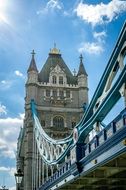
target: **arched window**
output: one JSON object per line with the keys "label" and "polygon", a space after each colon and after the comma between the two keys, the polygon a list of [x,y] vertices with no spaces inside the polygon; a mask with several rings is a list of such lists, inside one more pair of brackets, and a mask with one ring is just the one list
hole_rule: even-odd
{"label": "arched window", "polygon": [[59,116],[55,116],[53,119],[53,126],[56,127],[64,127],[64,121],[63,117]]}
{"label": "arched window", "polygon": [[63,84],[63,77],[61,76],[59,76],[59,84]]}
{"label": "arched window", "polygon": [[53,85],[54,84],[58,83],[57,82],[57,77],[54,75],[52,78]]}

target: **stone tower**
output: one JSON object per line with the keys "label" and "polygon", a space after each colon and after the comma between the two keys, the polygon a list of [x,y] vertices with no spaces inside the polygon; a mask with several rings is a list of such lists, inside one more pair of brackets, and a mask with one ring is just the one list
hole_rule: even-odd
{"label": "stone tower", "polygon": [[35,101],[39,119],[42,126],[48,135],[55,139],[63,138],[69,135],[74,127],[80,120],[84,112],[84,109],[88,103],[88,91],[87,74],[83,64],[83,58],[81,54],[80,58],[79,69],[77,75],[73,75],[64,61],[59,50],[55,47],[51,49],[47,59],[40,72],[38,72],[35,60],[35,53],[33,49],[31,61],[27,73],[26,91],[25,104],[25,114],[24,125],[19,136],[18,142],[17,161],[17,169],[20,168],[24,174],[24,177],[22,183],[22,189],[27,190],[32,190],[32,163],[33,159],[32,155],[33,143],[33,124],[30,106],[31,98]]}

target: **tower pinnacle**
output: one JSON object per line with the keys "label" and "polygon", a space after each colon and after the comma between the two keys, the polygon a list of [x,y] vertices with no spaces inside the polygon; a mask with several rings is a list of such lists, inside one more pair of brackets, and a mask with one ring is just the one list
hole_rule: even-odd
{"label": "tower pinnacle", "polygon": [[80,63],[83,63],[83,57],[81,53],[80,56]]}
{"label": "tower pinnacle", "polygon": [[85,74],[83,75],[87,75],[86,71],[83,64],[83,57],[81,53],[79,59],[80,57],[80,64],[79,68],[78,75]]}
{"label": "tower pinnacle", "polygon": [[31,53],[32,55],[32,59],[33,59],[35,54],[36,54],[34,50],[34,48]]}
{"label": "tower pinnacle", "polygon": [[37,72],[38,72],[36,64],[34,57],[35,53],[34,49],[31,53],[32,55],[32,57],[29,68],[28,67],[28,72],[30,71],[34,71],[33,70]]}

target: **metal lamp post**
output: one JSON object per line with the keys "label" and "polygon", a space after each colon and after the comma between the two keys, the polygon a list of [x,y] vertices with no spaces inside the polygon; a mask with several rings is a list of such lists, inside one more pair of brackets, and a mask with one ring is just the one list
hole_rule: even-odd
{"label": "metal lamp post", "polygon": [[20,170],[22,169],[18,169],[17,172],[16,174],[15,172],[15,178],[16,182],[17,190],[20,190],[20,186],[22,181],[23,175],[22,171]]}

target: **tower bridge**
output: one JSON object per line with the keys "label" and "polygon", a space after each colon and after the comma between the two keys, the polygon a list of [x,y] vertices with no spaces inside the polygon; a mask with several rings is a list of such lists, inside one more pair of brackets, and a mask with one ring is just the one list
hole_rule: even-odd
{"label": "tower bridge", "polygon": [[[51,49],[48,57],[41,71],[38,72],[35,59],[35,51],[32,52],[32,57],[28,71],[28,76],[26,84],[25,113],[24,125],[19,134],[17,150],[17,172],[19,168],[23,175],[20,185],[18,184],[17,189],[32,190],[49,190],[60,189],[64,190],[77,189],[103,189],[126,189],[126,184],[125,180],[126,176],[126,94],[126,67],[125,63],[126,49],[126,24],[125,22],[119,35],[117,42],[90,103],[88,101],[88,76],[83,61],[82,54],[80,57],[79,69],[77,74],[72,74],[63,59],[60,52],[55,45],[53,49]],[[111,122],[106,125],[102,122],[121,98],[123,99],[124,103],[122,110]],[[82,109],[84,104],[87,109]],[[94,136],[90,137],[90,136],[94,131]]]}

